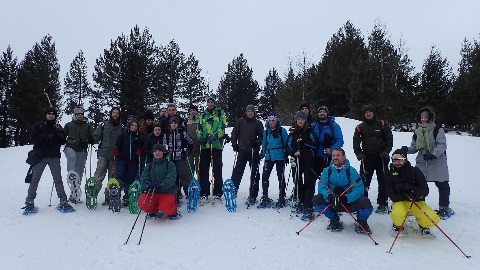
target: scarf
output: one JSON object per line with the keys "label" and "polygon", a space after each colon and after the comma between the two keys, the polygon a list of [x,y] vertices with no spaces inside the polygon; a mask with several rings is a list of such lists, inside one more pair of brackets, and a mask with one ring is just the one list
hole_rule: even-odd
{"label": "scarf", "polygon": [[418,128],[416,143],[416,149],[423,154],[430,152],[431,154],[432,149],[432,145],[430,142],[429,132],[433,130],[436,125],[435,123],[431,122],[430,123],[424,124],[420,124]]}

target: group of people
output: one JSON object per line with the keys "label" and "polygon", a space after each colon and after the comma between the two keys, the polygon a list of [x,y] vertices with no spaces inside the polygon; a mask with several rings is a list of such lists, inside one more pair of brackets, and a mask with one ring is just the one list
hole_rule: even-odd
{"label": "group of people", "polygon": [[[343,149],[344,141],[342,131],[326,106],[319,106],[316,117],[312,117],[309,104],[302,104],[288,130],[282,126],[282,122],[273,111],[263,123],[257,117],[253,104],[246,107],[244,116],[236,121],[230,137],[225,133],[226,119],[224,112],[212,97],[207,100],[206,109],[200,113],[197,106],[191,104],[188,110],[188,119],[184,120],[177,112],[175,104],[170,104],[160,110],[160,116],[156,121],[152,109],[147,109],[141,122],[131,116],[125,128],[120,124],[121,110],[117,107],[112,107],[108,120],[100,124],[96,130],[85,120],[83,108],[77,107],[74,111],[74,119],[63,128],[56,122],[57,111],[50,107],[45,110],[45,120],[35,125],[32,134],[34,149],[40,161],[32,166],[32,179],[29,186],[25,209],[34,208],[37,186],[46,165],[50,166],[60,203],[59,207],[72,208],[68,201],[77,204],[82,202],[72,195],[68,199],[63,187],[60,166],[60,146],[65,144],[64,150],[67,160],[67,171],[74,171],[82,178],[90,145],[97,144],[97,165],[94,176],[101,188],[105,175],[118,179],[124,192],[123,205],[129,205],[127,189],[136,178],[140,179],[145,189],[152,192],[142,194],[137,204],[148,213],[162,213],[173,217],[178,214],[178,203],[187,192],[190,179],[198,174],[201,189],[200,198],[201,204],[214,200],[222,202],[223,168],[222,156],[224,145],[230,141],[236,156],[231,178],[238,192],[246,165],[250,165],[250,184],[247,205],[256,205],[261,182],[262,190],[259,207],[284,207],[290,199],[296,211],[306,219],[312,219],[315,210],[324,214],[330,219],[329,229],[340,230],[342,225],[338,213],[342,211],[357,212],[357,232],[371,233],[367,220],[373,212],[373,206],[368,198],[373,172],[377,175],[378,188],[376,213],[388,212],[388,198],[392,201],[392,220],[394,229],[398,229],[407,211],[416,216],[419,225],[426,234],[433,223],[409,203],[416,201],[434,221],[454,213],[449,206],[450,189],[446,153],[445,131],[434,124],[435,114],[431,108],[421,108],[417,115],[418,127],[415,131],[410,146],[403,146],[391,153],[393,146],[393,134],[387,122],[377,119],[373,105],[363,105],[364,121],[355,128],[353,136],[353,151],[361,164],[359,173],[350,164]],[[435,212],[423,202],[428,193],[427,181],[435,183],[439,190],[439,209]],[[276,203],[269,196],[269,179],[274,166],[276,167],[279,190]],[[287,199],[285,168],[289,162],[294,185],[291,198]],[[418,153],[415,168],[407,161],[407,154]],[[147,208],[142,202],[153,201]],[[108,203],[108,197],[106,193],[103,205]],[[314,196],[318,178],[318,194]],[[260,177],[260,162],[264,159]],[[209,181],[211,168],[213,181]]]}

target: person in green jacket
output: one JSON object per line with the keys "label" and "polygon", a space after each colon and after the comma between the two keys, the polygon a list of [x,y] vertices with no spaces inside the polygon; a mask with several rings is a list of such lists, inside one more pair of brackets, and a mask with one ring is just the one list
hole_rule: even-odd
{"label": "person in green jacket", "polygon": [[140,181],[144,191],[140,196],[138,202],[139,207],[151,217],[161,217],[163,214],[168,215],[168,219],[179,219],[181,215],[177,208],[176,197],[178,186],[176,179],[177,175],[175,166],[173,162],[169,161],[164,157],[165,147],[160,144],[155,144],[152,149],[154,158],[153,161],[147,164],[144,169]]}
{"label": "person in green jacket", "polygon": [[215,105],[215,99],[211,96],[207,101],[207,108],[200,114],[199,121],[196,133],[198,139],[200,143],[199,177],[201,190],[201,203],[205,203],[209,202],[210,186],[209,177],[210,163],[212,161],[214,182],[213,192],[214,200],[221,201],[223,180],[222,173],[223,161],[222,163],[223,142],[223,138],[225,134],[226,120],[225,114],[221,109]]}

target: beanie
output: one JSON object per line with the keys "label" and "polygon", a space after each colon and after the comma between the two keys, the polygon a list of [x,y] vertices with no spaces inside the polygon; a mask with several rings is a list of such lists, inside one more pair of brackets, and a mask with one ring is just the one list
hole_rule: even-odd
{"label": "beanie", "polygon": [[295,115],[295,121],[300,118],[306,121],[307,119],[307,115],[302,111],[298,111]]}
{"label": "beanie", "polygon": [[165,148],[164,145],[158,143],[154,145],[152,149],[152,152],[154,152],[158,150],[164,152],[165,152]]}
{"label": "beanie", "polygon": [[324,105],[323,105],[319,107],[317,111],[318,113],[320,110],[324,110],[327,114],[328,116],[329,112],[328,107]]}
{"label": "beanie", "polygon": [[49,107],[45,108],[44,112],[45,114],[50,113],[54,113],[54,115],[57,115],[57,110],[53,107]]}
{"label": "beanie", "polygon": [[394,154],[400,154],[403,158],[407,159],[407,154],[406,152],[401,150],[402,149],[397,149],[392,153],[392,157]]}
{"label": "beanie", "polygon": [[362,112],[364,115],[367,111],[374,112],[374,106],[370,104],[366,104],[368,105],[364,105],[362,108]]}
{"label": "beanie", "polygon": [[74,114],[76,115],[78,113],[84,113],[84,109],[81,107],[78,107],[74,108]]}
{"label": "beanie", "polygon": [[250,104],[251,105],[247,105],[245,111],[251,111],[255,112],[255,106]]}
{"label": "beanie", "polygon": [[178,116],[174,115],[170,117],[169,122],[169,123],[176,122],[178,125],[179,121],[179,120]]}
{"label": "beanie", "polygon": [[307,104],[302,104],[301,106],[300,104],[299,110],[301,111],[304,107],[308,108],[309,111],[311,111],[310,106]]}
{"label": "beanie", "polygon": [[273,112],[269,114],[268,119],[269,120],[277,120],[277,117],[275,113]]}
{"label": "beanie", "polygon": [[209,98],[208,96],[207,102],[209,101],[213,101],[211,102],[215,103],[215,99],[214,96],[210,96]]}
{"label": "beanie", "polygon": [[146,120],[149,119],[153,120],[154,118],[154,116],[153,111],[149,110],[146,110],[144,115],[144,119]]}
{"label": "beanie", "polygon": [[192,104],[190,104],[188,110],[189,111],[193,109],[193,110],[198,111],[198,107],[196,105]]}

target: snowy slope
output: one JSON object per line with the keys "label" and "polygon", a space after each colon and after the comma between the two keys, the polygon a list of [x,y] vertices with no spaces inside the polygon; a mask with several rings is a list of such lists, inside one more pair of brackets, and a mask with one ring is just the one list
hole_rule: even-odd
{"label": "snowy slope", "polygon": [[[355,234],[353,221],[346,213],[342,217],[346,229],[340,233],[333,233],[326,230],[328,222],[324,216],[318,218],[299,235],[295,234],[306,224],[297,217],[291,218],[289,209],[246,209],[244,202],[247,195],[249,170],[247,166],[240,189],[237,213],[230,213],[222,206],[209,206],[199,207],[196,213],[187,213],[184,205],[181,209],[183,216],[180,220],[149,220],[146,225],[141,245],[137,245],[144,218],[142,213],[128,244],[123,246],[136,217],[125,210],[115,214],[100,206],[94,211],[88,210],[84,204],[76,206],[76,213],[63,214],[55,210],[58,200],[54,193],[52,207],[48,207],[52,182],[50,172],[46,169],[40,183],[36,203],[40,213],[30,216],[22,216],[22,209],[28,186],[23,180],[28,168],[24,161],[31,146],[0,149],[0,170],[4,184],[0,214],[2,249],[0,260],[3,269],[103,269],[317,269],[397,269],[404,266],[410,269],[478,269],[478,257],[480,244],[480,212],[478,208],[480,184],[474,170],[479,160],[479,138],[447,134],[449,166],[451,177],[451,206],[457,212],[453,218],[439,223],[442,229],[471,259],[466,258],[437,228],[431,230],[437,235],[437,239],[423,239],[414,235],[399,239],[393,248],[392,254],[387,253],[393,240],[389,233],[391,222],[388,215],[373,214],[369,221],[377,246],[366,236]],[[357,121],[337,117],[344,134],[347,157],[357,169],[360,165],[353,155],[351,138]],[[230,145],[224,151],[223,179],[230,177],[234,159],[234,154]],[[394,149],[410,143],[411,133],[394,133]],[[431,183],[431,193],[426,202],[435,209],[438,201],[438,192]],[[278,183],[272,175],[270,182],[270,197],[278,198]],[[66,175],[66,159],[62,157],[63,175]],[[376,188],[373,184],[370,197],[375,197]],[[95,153],[92,158],[93,172],[96,161]],[[288,194],[293,186],[290,182]],[[90,169],[87,164],[87,176]]]}

